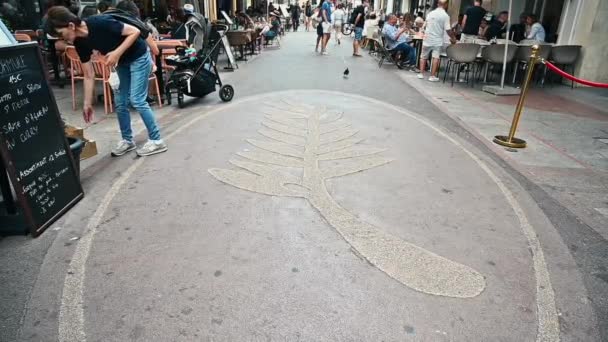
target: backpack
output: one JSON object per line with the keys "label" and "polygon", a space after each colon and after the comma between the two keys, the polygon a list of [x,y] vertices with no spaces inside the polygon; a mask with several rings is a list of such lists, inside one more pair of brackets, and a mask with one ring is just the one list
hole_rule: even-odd
{"label": "backpack", "polygon": [[146,40],[150,34],[150,30],[146,24],[141,20],[124,11],[117,9],[111,9],[99,15],[107,15],[118,21],[135,27],[140,30],[140,37],[144,40]]}

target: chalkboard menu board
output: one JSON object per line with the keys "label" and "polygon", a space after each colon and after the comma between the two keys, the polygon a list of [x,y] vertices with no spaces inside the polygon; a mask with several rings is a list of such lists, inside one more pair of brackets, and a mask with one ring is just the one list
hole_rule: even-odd
{"label": "chalkboard menu board", "polygon": [[46,79],[37,43],[25,43],[0,48],[0,149],[3,163],[7,170],[32,235],[38,235],[83,197],[83,192],[63,129],[63,126],[54,97]]}

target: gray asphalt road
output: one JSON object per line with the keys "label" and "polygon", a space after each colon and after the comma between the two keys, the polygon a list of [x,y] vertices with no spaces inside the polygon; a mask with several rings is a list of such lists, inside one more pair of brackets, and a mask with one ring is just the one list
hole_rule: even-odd
{"label": "gray asphalt road", "polygon": [[[332,47],[329,56],[315,56],[313,34],[288,34],[280,50],[268,51],[231,77],[238,96],[231,105],[220,104],[214,95],[168,117],[164,129],[171,151],[142,160],[131,156],[102,160],[83,174],[87,197],[58,224],[63,229],[49,232],[35,242],[16,238],[1,240],[7,275],[26,266],[27,282],[4,292],[8,310],[2,340],[47,341],[59,340],[116,341],[531,341],[541,338],[548,341],[600,341],[606,287],[590,280],[588,259],[605,262],[605,240],[599,240],[535,187],[493,156],[457,125],[395,76],[392,66],[379,69],[369,58],[352,59],[348,46]],[[595,245],[585,256],[571,251],[580,239],[593,239]],[[33,245],[30,259],[18,258],[8,252],[27,242]],[[352,72],[347,80],[341,76],[345,67]]]}

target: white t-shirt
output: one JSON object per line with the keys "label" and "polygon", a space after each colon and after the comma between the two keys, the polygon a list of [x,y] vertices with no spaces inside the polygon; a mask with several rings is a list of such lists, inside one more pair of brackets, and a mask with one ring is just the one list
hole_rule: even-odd
{"label": "white t-shirt", "polygon": [[426,36],[423,42],[424,46],[444,46],[446,31],[451,30],[450,20],[449,16],[443,8],[439,7],[432,11],[427,15],[426,24],[425,34]]}
{"label": "white t-shirt", "polygon": [[332,21],[336,26],[345,22],[345,14],[344,10],[340,9],[336,9],[332,14],[333,19]]}

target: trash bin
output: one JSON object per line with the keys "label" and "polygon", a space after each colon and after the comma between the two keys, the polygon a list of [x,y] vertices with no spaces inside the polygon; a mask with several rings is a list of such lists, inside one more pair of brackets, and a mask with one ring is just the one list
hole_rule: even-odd
{"label": "trash bin", "polygon": [[79,179],[80,171],[80,156],[82,151],[84,147],[84,141],[80,139],[77,138],[67,137],[68,142],[70,145],[70,149],[75,162],[76,173]]}

